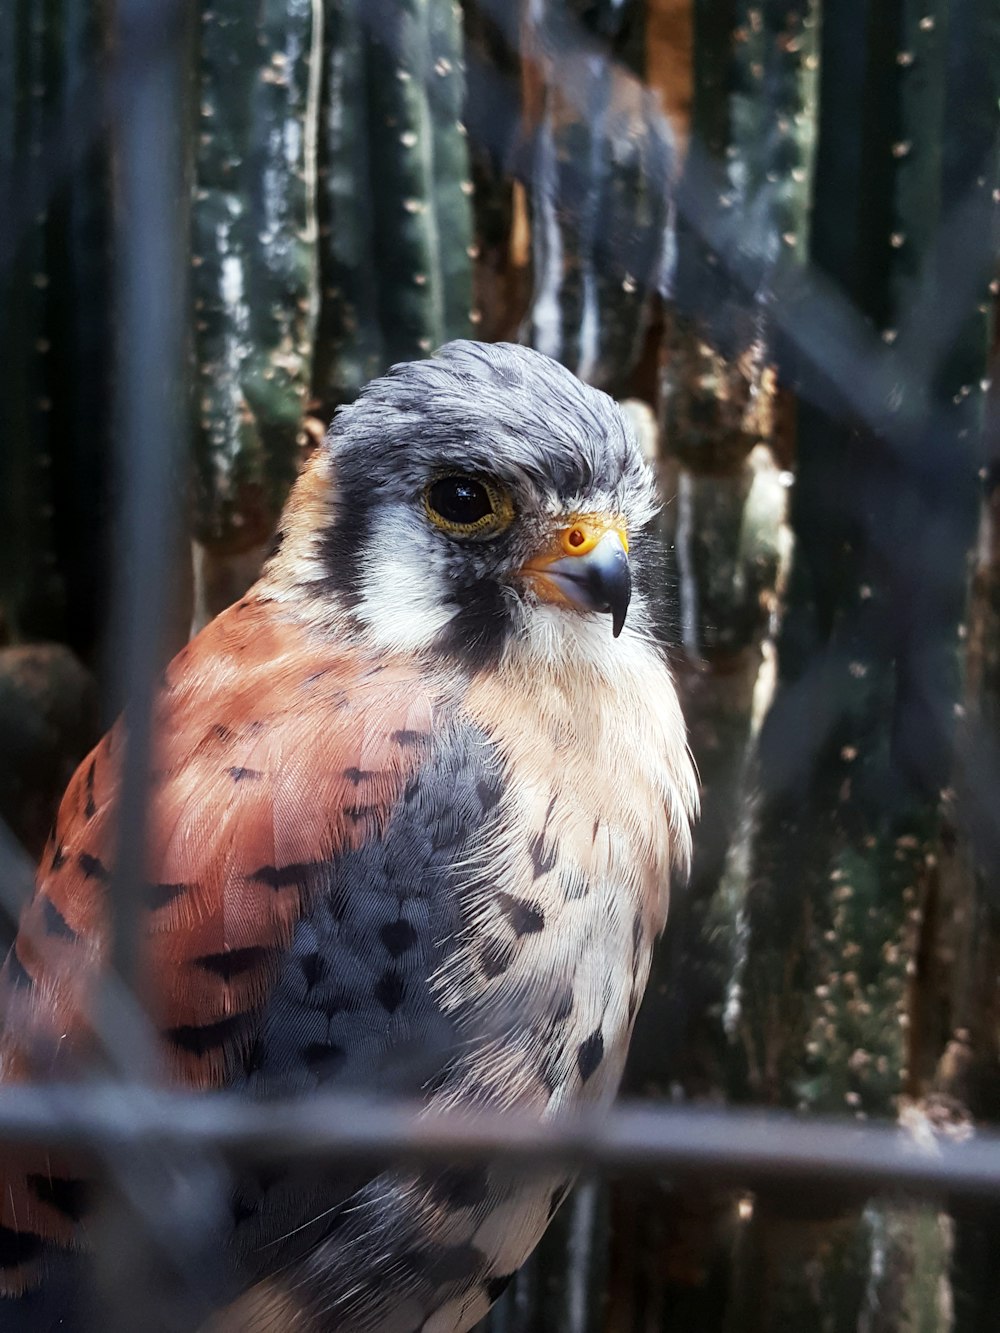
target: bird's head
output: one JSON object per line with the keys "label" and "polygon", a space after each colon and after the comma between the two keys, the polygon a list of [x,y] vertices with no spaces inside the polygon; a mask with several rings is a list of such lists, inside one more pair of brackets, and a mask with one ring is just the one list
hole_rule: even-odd
{"label": "bird's head", "polygon": [[460,341],[447,344],[431,359],[398,365],[366,387],[354,403],[338,410],[324,449],[332,469],[331,505],[311,567],[323,587],[377,644],[394,650],[444,650],[473,668],[496,660],[512,645],[521,643],[562,656],[571,640],[579,652],[606,654],[619,633],[647,632],[644,592],[644,534],[657,510],[653,481],[626,416],[609,396],[582,383],[561,365],[527,347]]}

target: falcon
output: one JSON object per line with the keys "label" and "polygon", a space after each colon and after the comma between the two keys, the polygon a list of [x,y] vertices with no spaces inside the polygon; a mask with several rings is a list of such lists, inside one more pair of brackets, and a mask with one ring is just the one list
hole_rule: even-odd
{"label": "falcon", "polygon": [[[156,700],[145,880],[140,887],[142,997],[156,1030],[164,1075],[177,1087],[269,1099],[332,1089],[421,1099],[427,1108],[515,1108],[550,1118],[613,1099],[674,874],[685,872],[697,794],[679,703],[652,622],[654,482],[622,410],[555,362],[524,347],[460,341],[424,361],[395,366],[342,409],[292,492],[259,582],[173,659]],[[460,1333],[473,1327],[535,1245],[570,1183],[557,1173],[527,1176],[497,1163],[480,1168],[245,1172],[233,1186],[214,1329],[357,1333]],[[86,1015],[110,952],[108,882],[113,862],[123,729],[120,721],[80,766],[65,795],[16,939],[0,976],[0,1074],[7,1083],[79,1077],[96,1043]],[[89,1193],[61,1159],[8,1154],[0,1161],[0,1327],[30,1306],[33,1331],[67,1321],[86,1243]]]}

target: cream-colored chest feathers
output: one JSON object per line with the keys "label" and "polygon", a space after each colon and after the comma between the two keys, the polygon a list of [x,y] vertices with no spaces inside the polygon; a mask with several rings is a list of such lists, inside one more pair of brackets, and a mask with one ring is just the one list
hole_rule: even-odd
{"label": "cream-colored chest feathers", "polygon": [[558,671],[515,661],[470,686],[462,710],[489,734],[505,760],[505,791],[500,818],[467,862],[467,935],[435,981],[443,1002],[468,1028],[469,1048],[440,1101],[534,1106],[548,1114],[581,1100],[608,1100],[617,1088],[634,1016],[647,979],[652,943],[665,922],[672,869],[685,872],[690,853],[690,823],[698,797],[676,692],[655,648],[636,638],[612,678],[582,664]]}

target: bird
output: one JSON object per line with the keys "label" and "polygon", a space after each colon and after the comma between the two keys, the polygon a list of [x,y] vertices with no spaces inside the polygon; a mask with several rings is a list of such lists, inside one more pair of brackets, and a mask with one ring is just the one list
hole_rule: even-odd
{"label": "bird", "polygon": [[[395,365],[342,407],[291,491],[257,583],[186,645],[166,668],[155,700],[144,871],[138,892],[141,998],[154,1029],[163,1078],[176,1088],[265,1100],[336,1090],[417,1099],[426,1110],[516,1110],[551,1120],[613,1101],[671,889],[687,870],[699,787],[656,614],[656,481],[617,402],[529,347],[457,340],[419,361]],[[535,1246],[571,1183],[565,1169],[520,1175],[500,1162],[474,1166],[242,1172],[226,1205],[224,1283],[212,1329],[294,1329],[309,1333],[461,1333],[478,1322]],[[66,791],[0,981],[0,1080],[7,1084],[77,1078],[95,1049],[87,1012],[111,957],[110,884],[125,727],[120,719],[81,765]],[[61,1158],[0,1153],[0,1316],[35,1301],[32,1328],[73,1326],[65,1277],[86,1247],[86,1192]]]}

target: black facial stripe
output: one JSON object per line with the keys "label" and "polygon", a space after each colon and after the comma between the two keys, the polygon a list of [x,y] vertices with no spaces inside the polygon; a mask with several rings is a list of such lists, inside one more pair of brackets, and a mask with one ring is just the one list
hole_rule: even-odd
{"label": "black facial stripe", "polygon": [[330,590],[340,595],[349,609],[355,609],[362,600],[362,558],[370,538],[372,513],[375,503],[375,492],[371,485],[353,484],[349,469],[345,467],[337,479],[338,500],[334,522],[322,535],[322,560],[328,572],[325,582]]}
{"label": "black facial stripe", "polygon": [[434,645],[437,650],[453,658],[474,674],[493,667],[498,663],[513,628],[509,609],[502,588],[491,579],[456,590],[453,599],[460,609],[440,633]]}

